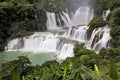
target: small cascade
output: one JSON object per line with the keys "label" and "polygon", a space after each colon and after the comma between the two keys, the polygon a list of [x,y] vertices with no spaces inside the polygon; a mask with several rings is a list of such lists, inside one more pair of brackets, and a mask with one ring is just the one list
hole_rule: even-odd
{"label": "small cascade", "polygon": [[[50,35],[49,34],[46,36],[39,36],[35,37],[37,36],[28,38],[25,39],[25,43],[23,49],[23,51],[36,51],[37,52],[42,51],[55,52],[56,51],[56,47],[59,45],[57,45],[59,42],[59,38],[54,37],[56,36]],[[53,45],[54,45],[54,46],[53,47]]]}
{"label": "small cascade", "polygon": [[74,55],[74,50],[73,52],[74,46],[73,44],[67,44],[65,43],[61,48],[59,53],[58,51],[58,55],[57,58],[60,59],[66,59],[68,57],[73,57]]}
{"label": "small cascade", "polygon": [[7,45],[8,46],[4,48],[9,51],[14,51],[12,50],[16,51],[18,49],[22,48],[24,43],[24,42],[23,38],[18,38],[14,39],[10,41],[9,42]]}
{"label": "small cascade", "polygon": [[103,18],[105,21],[107,17],[110,12],[110,9],[106,10],[104,10],[103,13]]}
{"label": "small cascade", "polygon": [[67,14],[69,13],[62,12],[60,15],[62,20],[64,21],[64,26],[66,27],[70,27],[71,25],[71,19],[69,15]]}
{"label": "small cascade", "polygon": [[96,53],[100,53],[98,52],[103,48],[109,48],[110,46],[108,44],[111,39],[110,32],[110,28],[106,27],[102,27],[104,28],[98,28],[93,31],[90,39],[86,44],[85,46],[88,50],[89,49],[95,50]]}
{"label": "small cascade", "polygon": [[73,16],[71,22],[72,22],[72,26],[77,25],[87,25],[93,17],[93,9],[92,9],[88,7],[79,7],[78,9]]}
{"label": "small cascade", "polygon": [[73,38],[71,39],[77,40],[81,42],[85,42],[87,39],[87,29],[90,27],[86,26],[79,26],[75,27],[72,27],[67,30],[64,35],[66,37]]}
{"label": "small cascade", "polygon": [[56,13],[47,12],[47,21],[46,26],[47,24],[47,29],[51,30],[52,29],[59,29],[59,27],[57,25],[55,14]]}

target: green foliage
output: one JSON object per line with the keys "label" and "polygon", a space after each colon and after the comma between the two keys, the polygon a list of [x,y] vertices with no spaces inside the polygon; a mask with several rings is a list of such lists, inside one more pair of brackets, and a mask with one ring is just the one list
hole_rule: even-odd
{"label": "green foliage", "polygon": [[116,8],[113,10],[109,19],[109,25],[111,28],[111,30],[110,35],[111,35],[113,39],[112,42],[112,46],[116,48],[119,47],[120,43],[120,35],[119,37],[120,33],[120,21],[119,17],[120,13],[120,8],[118,8],[120,7]]}
{"label": "green foliage", "polygon": [[[23,79],[24,80],[30,80],[32,79],[39,80],[43,79],[41,80],[80,80],[78,79],[83,80],[114,80],[118,79],[118,78],[120,75],[118,73],[119,71],[118,66],[110,63],[109,65],[109,63],[105,64],[102,63],[103,61],[104,60],[99,57],[96,56],[100,56],[99,55],[85,54],[87,55],[82,55],[80,58],[76,57],[72,58],[68,58],[64,61],[61,63],[59,63],[55,61],[48,61],[40,66],[41,65],[31,66],[26,65],[26,67],[22,70],[22,74],[21,72],[21,68],[20,70],[21,67],[19,66],[15,66],[15,62],[13,65],[13,63],[11,64],[12,66],[10,67],[14,66],[14,69],[8,70],[12,71],[12,75],[14,76],[11,76],[12,78],[14,77],[14,79],[19,77]],[[29,63],[27,59],[23,57],[19,57],[18,61],[16,62],[20,65],[22,65],[19,63],[25,64]],[[85,60],[86,58],[86,62],[84,63],[88,62],[87,63],[92,59],[95,59],[95,61],[99,61],[99,62],[92,64],[90,63],[92,62],[88,63],[90,64],[82,65],[85,64],[80,62]],[[89,68],[88,65],[92,65],[95,68],[91,69]],[[7,79],[10,78],[10,76],[5,76],[3,77]],[[17,74],[20,72],[21,74]],[[98,63],[102,62],[101,63],[101,64]],[[118,64],[117,62],[116,64]],[[107,62],[107,59],[106,60]]]}
{"label": "green foliage", "polygon": [[111,35],[113,39],[112,42],[112,46],[116,48],[117,47],[119,47],[120,43],[120,26],[116,26],[112,28],[110,34]]}
{"label": "green foliage", "polygon": [[48,68],[52,65],[59,65],[59,63],[55,60],[51,61],[47,61],[44,63],[43,63],[41,67],[47,67]]}
{"label": "green foliage", "polygon": [[20,80],[21,75],[27,67],[29,63],[30,65],[31,63],[28,58],[23,56],[19,56],[17,60],[9,61],[7,63],[3,63],[0,68],[0,79],[4,80],[8,79],[13,80]]}
{"label": "green foliage", "polygon": [[100,16],[98,17],[102,16],[104,10],[106,10],[110,9],[111,11],[120,6],[120,0],[88,0],[91,2],[88,2],[92,5],[90,6],[94,8],[94,12],[95,16]]}
{"label": "green foliage", "polygon": [[96,28],[101,27],[106,25],[106,22],[102,20],[104,19],[101,17],[95,17],[90,21],[89,26],[91,26]]}
{"label": "green foliage", "polygon": [[20,80],[20,76],[19,71],[18,69],[14,69],[12,72],[12,80]]}
{"label": "green foliage", "polygon": [[87,49],[82,48],[81,45],[77,45],[74,50],[75,56],[76,57],[77,57],[81,60],[79,62],[88,67],[92,69],[94,69],[94,64],[100,65],[104,63],[104,61],[102,62],[99,60],[103,58],[99,55],[95,54],[95,52]]}
{"label": "green foliage", "polygon": [[95,73],[98,79],[99,80],[100,80],[101,77],[100,72],[97,65],[95,63],[94,67]]}
{"label": "green foliage", "polygon": [[85,63],[90,60],[90,57],[87,55],[84,55],[80,56],[80,61],[84,63]]}
{"label": "green foliage", "polygon": [[111,62],[110,67],[110,71],[109,72],[110,76],[113,80],[117,80],[118,78],[117,68],[115,63]]}
{"label": "green foliage", "polygon": [[120,6],[120,1],[118,0],[112,0],[110,1],[109,2],[109,6],[111,10],[113,10],[118,7]]}
{"label": "green foliage", "polygon": [[47,29],[46,26],[47,17],[46,14],[45,10],[43,8],[39,8],[37,7],[38,5],[29,4],[28,2],[22,0],[21,2],[21,0],[15,1],[17,0],[13,0],[9,2],[4,2],[0,3],[0,23],[1,21],[0,26],[0,50],[4,50],[4,47],[8,39],[12,39],[17,37],[26,36],[29,32],[38,31],[43,31]]}
{"label": "green foliage", "polygon": [[120,25],[120,21],[119,17],[120,13],[120,8],[117,8],[113,10],[111,14],[111,16],[109,22],[110,27],[112,27],[112,28],[116,26],[119,26]]}
{"label": "green foliage", "polygon": [[[100,53],[99,53],[102,58],[104,59],[105,63],[103,64],[106,64],[110,62],[110,61],[119,62],[120,60],[119,56],[120,58],[120,53],[119,55],[120,51],[120,48],[118,47],[119,48],[108,49],[104,49],[104,48],[100,50]],[[106,60],[107,60],[107,61],[106,62]]]}
{"label": "green foliage", "polygon": [[112,38],[117,39],[119,38],[120,32],[120,26],[115,26],[115,27],[111,29],[110,36],[111,34]]}
{"label": "green foliage", "polygon": [[85,44],[77,44],[74,49],[75,57],[80,57],[82,55],[88,54],[92,54],[96,52],[83,48],[83,45]]}
{"label": "green foliage", "polygon": [[65,10],[65,2],[64,4],[63,0],[55,1],[57,0],[46,0],[44,6],[45,9],[50,12],[59,12]]}

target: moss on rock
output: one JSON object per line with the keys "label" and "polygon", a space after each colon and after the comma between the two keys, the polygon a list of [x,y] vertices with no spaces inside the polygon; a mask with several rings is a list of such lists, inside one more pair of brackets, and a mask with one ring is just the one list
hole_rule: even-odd
{"label": "moss on rock", "polygon": [[94,17],[90,22],[88,25],[89,25],[89,28],[87,32],[88,32],[88,37],[89,39],[91,35],[93,30],[96,28],[102,27],[106,25],[107,24],[104,20],[103,22],[103,18],[99,17]]}

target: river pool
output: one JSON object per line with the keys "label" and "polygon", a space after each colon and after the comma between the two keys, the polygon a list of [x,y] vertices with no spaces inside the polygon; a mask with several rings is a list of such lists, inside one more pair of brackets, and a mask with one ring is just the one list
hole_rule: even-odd
{"label": "river pool", "polygon": [[29,58],[33,65],[45,63],[43,62],[48,61],[56,59],[55,58],[53,53],[38,53],[26,52],[12,51],[10,52],[0,52],[0,64],[4,63],[8,61],[17,59],[18,56],[27,56]]}

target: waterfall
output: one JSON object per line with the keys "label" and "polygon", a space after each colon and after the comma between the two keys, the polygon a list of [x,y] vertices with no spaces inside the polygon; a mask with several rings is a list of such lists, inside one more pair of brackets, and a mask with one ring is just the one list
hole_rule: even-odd
{"label": "waterfall", "polygon": [[105,21],[107,17],[110,12],[110,9],[106,10],[104,10],[103,13],[103,18]]}
{"label": "waterfall", "polygon": [[[62,20],[62,21],[58,21],[61,22],[63,21],[64,22],[64,25],[62,26],[66,27],[70,27],[80,25],[87,25],[93,17],[93,9],[92,9],[88,7],[79,7],[76,12],[72,15],[69,15],[69,14],[65,12],[61,12],[59,13],[60,17],[57,17],[60,18],[61,17],[62,18],[57,20]],[[46,25],[47,23],[47,28],[50,29],[57,29],[58,27],[56,23],[56,21],[57,19],[56,20],[55,13],[53,13],[47,12],[47,15],[48,19]],[[59,27],[61,27],[60,25]]]}
{"label": "waterfall", "polygon": [[73,52],[74,46],[73,44],[64,44],[60,51],[59,53],[58,51],[58,55],[57,58],[60,59],[66,59],[68,57],[73,57],[74,55],[74,50]]}
{"label": "waterfall", "polygon": [[72,23],[72,26],[77,25],[87,25],[93,17],[93,10],[91,8],[87,7],[82,7],[78,8],[78,9],[75,13],[72,18],[72,22],[71,20]]}
{"label": "waterfall", "polygon": [[18,45],[22,43],[19,42],[19,38],[15,39],[11,41],[9,41],[8,46],[8,48],[6,49],[10,50],[14,50],[29,51],[37,52],[40,51],[50,51],[48,52],[53,51],[53,52],[56,51],[56,47],[59,45],[57,45],[59,42],[59,38],[55,37],[54,34],[47,32],[42,32],[44,33],[39,32],[41,33],[37,32],[32,35],[27,37],[24,37],[23,44],[24,42],[23,47],[20,47],[19,49]]}
{"label": "waterfall", "polygon": [[[99,53],[100,49],[105,48],[109,48],[108,42],[109,42],[111,38],[110,35],[110,29],[107,27],[98,28],[93,30],[90,40],[87,39],[87,31],[89,28],[90,27],[86,25],[90,22],[89,21],[93,18],[93,9],[92,9],[88,7],[82,6],[84,7],[79,7],[75,13],[72,14],[74,15],[69,15],[69,14],[65,12],[55,13],[47,12],[47,23],[46,21],[47,29],[53,30],[51,29],[62,29],[63,27],[63,31],[64,31],[62,35],[58,34],[54,34],[50,32],[35,32],[33,35],[25,37],[13,39],[14,40],[9,41],[5,49],[7,50],[5,51],[19,51],[36,52],[51,52],[55,53],[55,57],[59,59],[65,59],[68,57],[73,57],[74,55],[74,50],[73,52],[74,47],[74,43],[75,44],[79,42],[85,43],[85,47],[88,49],[95,50],[96,53]],[[106,15],[104,16],[107,16],[107,12]],[[57,25],[58,24],[60,25]],[[65,27],[67,28],[64,28]]]}
{"label": "waterfall", "polygon": [[[25,42],[23,49],[23,51],[37,51],[35,52],[42,51],[47,51],[51,52],[52,50],[52,52],[56,51],[56,47],[59,46],[57,44],[59,43],[59,39],[54,36],[55,35],[49,34],[47,36],[43,35],[45,36],[36,36],[28,38],[26,38],[24,44]],[[53,47],[53,45],[54,45],[54,46]]]}
{"label": "waterfall", "polygon": [[24,38],[22,36],[21,38],[17,38],[10,41],[9,42],[5,48],[5,49],[9,51],[14,51],[12,50],[16,51],[17,51],[17,50],[22,48],[24,43]]}
{"label": "waterfall", "polygon": [[86,44],[85,46],[88,50],[89,49],[95,50],[96,53],[100,53],[98,52],[103,48],[108,48],[111,46],[108,45],[108,41],[109,42],[111,38],[110,33],[110,28],[106,27],[102,27],[102,28],[93,29],[95,30],[93,31],[90,39]]}
{"label": "waterfall", "polygon": [[59,29],[59,27],[57,25],[55,14],[56,13],[53,13],[47,12],[47,19],[46,26],[47,24],[47,29],[51,30],[52,29]]}
{"label": "waterfall", "polygon": [[61,15],[60,13],[61,18],[64,22],[64,26],[66,27],[70,27],[71,25],[71,21],[70,17],[67,13],[63,12],[62,13]]}
{"label": "waterfall", "polygon": [[87,39],[87,32],[88,26],[78,26],[76,27],[72,27],[67,30],[64,35],[66,37],[73,38],[71,39],[77,40],[81,42],[85,42]]}
{"label": "waterfall", "polygon": [[[8,42],[8,44],[6,48],[6,51],[18,51],[33,52],[55,52],[57,54],[57,58],[62,59],[64,59],[68,57],[72,57],[75,55],[73,54],[74,44],[72,42],[68,43],[61,39],[59,38],[61,37],[57,36],[56,35],[49,32],[35,32],[33,35],[29,36],[23,38],[18,38],[12,40]],[[23,44],[22,45],[22,46],[19,45]],[[63,55],[64,53],[65,55],[65,56]],[[21,39],[22,39],[22,43],[21,40]]]}

